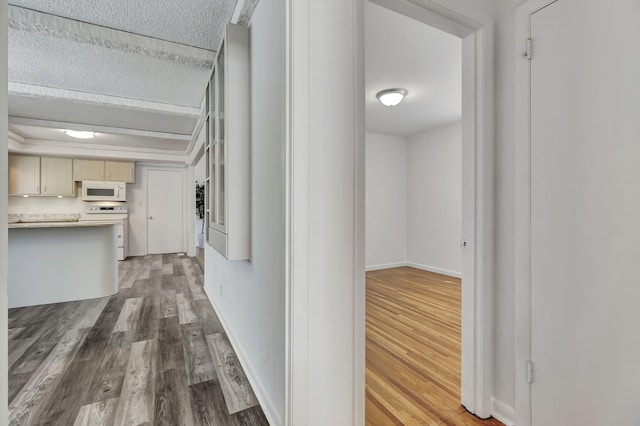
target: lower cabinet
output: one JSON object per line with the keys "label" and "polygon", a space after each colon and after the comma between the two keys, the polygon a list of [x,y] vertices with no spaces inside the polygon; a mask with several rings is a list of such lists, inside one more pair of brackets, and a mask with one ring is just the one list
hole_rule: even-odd
{"label": "lower cabinet", "polygon": [[117,238],[118,256],[118,260],[125,260],[128,256],[128,220],[126,219],[122,221],[117,225]]}

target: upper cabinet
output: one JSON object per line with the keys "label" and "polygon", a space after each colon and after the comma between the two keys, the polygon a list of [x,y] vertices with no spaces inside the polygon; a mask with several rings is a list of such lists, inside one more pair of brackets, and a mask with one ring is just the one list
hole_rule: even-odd
{"label": "upper cabinet", "polygon": [[218,50],[211,79],[206,93],[208,137],[204,148],[208,158],[206,183],[208,199],[207,203],[208,243],[229,260],[242,260],[250,258],[250,110],[249,33],[247,28],[229,23],[223,43]]}
{"label": "upper cabinet", "polygon": [[40,157],[17,155],[9,155],[8,162],[9,175],[8,176],[8,195],[40,195]]}
{"label": "upper cabinet", "polygon": [[8,191],[9,195],[15,195],[70,196],[75,195],[73,178],[72,174],[73,167],[71,159],[67,158],[41,157],[10,154],[8,162],[9,166],[9,182]]}
{"label": "upper cabinet", "polygon": [[114,181],[130,183],[135,183],[135,171],[134,162],[124,161],[108,161],[98,160],[77,159],[73,160],[74,181],[90,180],[94,181],[98,180]]}
{"label": "upper cabinet", "polygon": [[75,187],[73,179],[73,166],[72,159],[66,158],[57,158],[41,157],[41,195],[70,196],[75,195]]}

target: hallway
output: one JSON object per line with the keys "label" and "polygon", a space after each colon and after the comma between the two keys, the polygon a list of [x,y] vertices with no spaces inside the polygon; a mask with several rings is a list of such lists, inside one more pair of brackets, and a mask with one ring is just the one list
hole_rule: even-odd
{"label": "hallway", "polygon": [[227,337],[203,289],[203,274],[195,259],[180,255],[154,255],[134,258],[119,263],[119,293],[109,298],[9,309],[9,405],[11,425],[51,424],[56,425],[111,425],[134,424],[169,425],[268,425]]}

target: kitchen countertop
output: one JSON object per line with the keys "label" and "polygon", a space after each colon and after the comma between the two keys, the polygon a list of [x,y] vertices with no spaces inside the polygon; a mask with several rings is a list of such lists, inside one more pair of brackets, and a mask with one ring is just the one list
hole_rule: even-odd
{"label": "kitchen countertop", "polygon": [[66,222],[31,222],[9,223],[8,226],[9,229],[14,228],[52,228],[75,227],[80,227],[103,226],[119,224],[123,220],[82,220],[84,221]]}

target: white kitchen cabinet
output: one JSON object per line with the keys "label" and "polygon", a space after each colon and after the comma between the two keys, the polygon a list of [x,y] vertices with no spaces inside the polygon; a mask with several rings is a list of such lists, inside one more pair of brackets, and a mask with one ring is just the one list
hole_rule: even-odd
{"label": "white kitchen cabinet", "polygon": [[40,195],[40,157],[17,155],[11,154],[8,159],[8,194],[13,196],[24,195]]}
{"label": "white kitchen cabinet", "polygon": [[74,171],[74,180],[77,181],[89,180],[96,181],[104,180],[131,183],[135,183],[135,169],[134,162],[128,161],[94,160],[80,159],[74,159],[73,163]]}
{"label": "white kitchen cabinet", "polygon": [[213,72],[207,91],[208,107],[209,144],[208,149],[208,204],[209,210],[208,243],[229,260],[244,260],[250,258],[250,118],[249,39],[248,28],[229,23],[222,44],[218,50]]}
{"label": "white kitchen cabinet", "polygon": [[74,179],[75,181],[90,180],[104,180],[104,160],[97,160],[73,159]]}
{"label": "white kitchen cabinet", "polygon": [[64,158],[42,157],[40,163],[41,195],[50,196],[71,196],[75,195],[75,187],[73,177],[73,164],[72,159]]}
{"label": "white kitchen cabinet", "polygon": [[130,183],[135,183],[134,163],[127,161],[104,161],[104,179],[108,181],[116,181]]}

